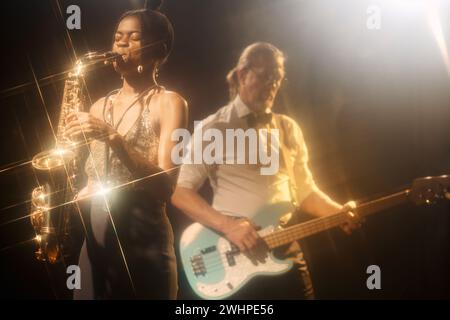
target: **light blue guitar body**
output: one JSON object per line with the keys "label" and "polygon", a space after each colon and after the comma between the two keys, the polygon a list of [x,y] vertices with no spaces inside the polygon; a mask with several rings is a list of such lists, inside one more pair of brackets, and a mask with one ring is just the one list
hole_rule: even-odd
{"label": "light blue guitar body", "polygon": [[[235,293],[252,278],[258,275],[277,275],[288,271],[292,266],[292,262],[288,260],[278,260],[271,253],[264,263],[254,263],[228,241],[212,230],[195,223],[186,229],[181,238],[180,248],[183,267],[190,285],[199,296],[206,299],[224,299]],[[271,249],[279,246],[338,226],[346,222],[349,216],[346,208],[335,214],[296,225],[281,231],[276,230],[279,224],[280,217],[294,209],[291,203],[285,202],[270,205],[258,211],[251,220],[263,229],[258,232],[262,238],[274,232],[273,236],[264,239]],[[417,204],[428,204],[440,199],[450,199],[450,175],[442,175],[435,177],[427,177],[415,179],[411,188],[361,204],[351,210],[362,217],[411,200]]]}
{"label": "light blue guitar body", "polygon": [[[249,280],[258,275],[278,275],[286,272],[292,268],[292,261],[276,259],[271,253],[264,263],[255,264],[226,239],[214,231],[198,223],[194,223],[183,232],[180,242],[180,254],[183,267],[190,285],[197,295],[205,299],[223,299],[232,295],[243,287]],[[258,233],[262,236],[269,234],[277,229],[280,217],[294,210],[290,202],[283,202],[270,205],[258,211],[251,220],[258,226],[262,228]]]}

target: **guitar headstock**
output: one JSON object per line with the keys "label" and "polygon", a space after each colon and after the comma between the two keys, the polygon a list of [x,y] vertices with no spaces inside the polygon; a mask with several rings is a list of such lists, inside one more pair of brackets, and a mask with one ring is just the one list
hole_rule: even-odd
{"label": "guitar headstock", "polygon": [[441,175],[443,176],[428,177],[418,178],[413,181],[411,188],[408,195],[411,201],[413,201],[416,205],[427,204],[432,204],[436,202],[441,199],[445,198],[450,199],[450,192],[449,188],[450,184],[450,175]]}

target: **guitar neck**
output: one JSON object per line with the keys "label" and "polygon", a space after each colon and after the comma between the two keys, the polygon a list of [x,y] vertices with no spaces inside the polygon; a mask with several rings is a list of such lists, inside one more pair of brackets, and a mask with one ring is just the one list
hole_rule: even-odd
{"label": "guitar neck", "polygon": [[[263,237],[264,240],[270,249],[274,249],[292,242],[296,240],[299,240],[326,230],[339,226],[348,221],[348,215],[347,211],[342,211],[335,214],[316,219],[303,223],[275,232]],[[351,211],[362,217],[364,217],[387,208],[407,202],[410,190],[408,189],[375,200],[360,204],[354,209]]]}

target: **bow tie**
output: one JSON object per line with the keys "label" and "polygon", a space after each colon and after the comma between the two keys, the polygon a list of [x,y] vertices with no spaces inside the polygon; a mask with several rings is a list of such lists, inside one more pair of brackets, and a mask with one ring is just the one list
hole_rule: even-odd
{"label": "bow tie", "polygon": [[259,124],[263,124],[264,125],[270,123],[272,119],[272,114],[271,112],[267,113],[266,112],[260,113],[257,114],[252,112],[253,113],[248,114],[246,117],[248,125],[250,128],[255,127]]}

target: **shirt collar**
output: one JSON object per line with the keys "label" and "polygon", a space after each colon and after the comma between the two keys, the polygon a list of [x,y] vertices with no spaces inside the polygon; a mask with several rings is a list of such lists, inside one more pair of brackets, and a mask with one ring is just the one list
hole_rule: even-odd
{"label": "shirt collar", "polygon": [[233,103],[238,117],[241,118],[242,118],[252,113],[252,111],[242,100],[239,95],[237,95]]}
{"label": "shirt collar", "polygon": [[[233,103],[236,113],[239,118],[243,118],[246,117],[251,114],[256,115],[242,100],[238,94],[233,102]],[[264,114],[272,116],[272,110],[268,107],[264,112]]]}

